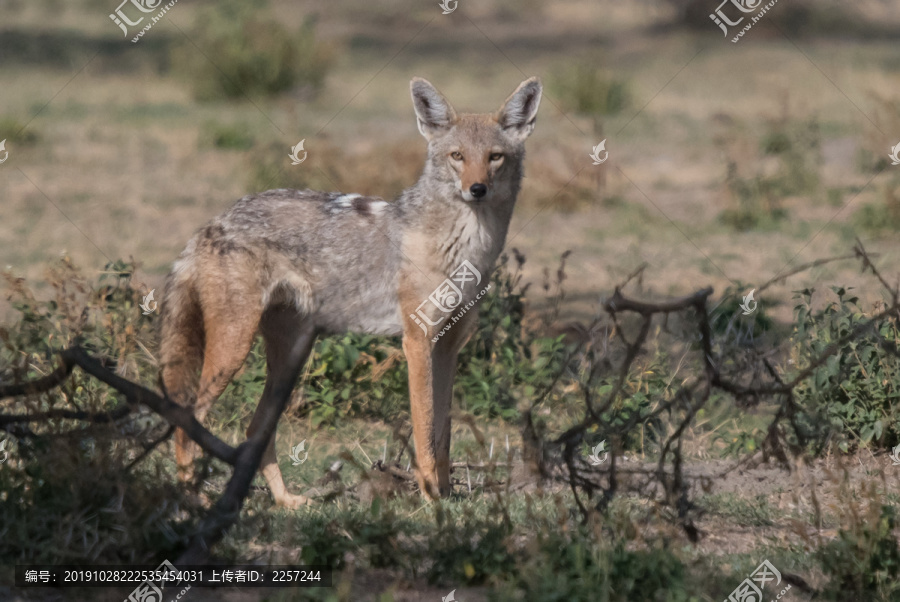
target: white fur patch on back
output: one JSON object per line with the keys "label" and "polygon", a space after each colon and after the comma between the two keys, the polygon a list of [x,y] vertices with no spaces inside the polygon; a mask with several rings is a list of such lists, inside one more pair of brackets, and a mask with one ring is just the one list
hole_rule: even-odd
{"label": "white fur patch on back", "polygon": [[337,205],[343,208],[350,208],[354,199],[362,197],[363,196],[357,193],[353,193],[351,194],[345,194],[335,198],[332,202]]}
{"label": "white fur patch on back", "polygon": [[381,213],[388,207],[388,203],[382,199],[369,197],[356,193],[338,195],[329,200],[329,211],[333,213],[344,211],[354,211],[359,214],[364,215],[377,215]]}

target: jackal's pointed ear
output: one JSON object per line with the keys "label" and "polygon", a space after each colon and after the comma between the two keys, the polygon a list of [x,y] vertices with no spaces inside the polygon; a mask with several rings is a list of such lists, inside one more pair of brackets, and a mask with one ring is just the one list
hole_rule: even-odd
{"label": "jackal's pointed ear", "polygon": [[450,129],[457,119],[456,112],[440,92],[427,80],[420,78],[414,78],[411,82],[411,93],[417,118],[418,128],[422,135],[429,141],[437,135]]}
{"label": "jackal's pointed ear", "polygon": [[520,141],[525,140],[533,131],[542,93],[542,85],[538,77],[533,77],[521,83],[514,93],[508,98],[497,114],[497,120],[501,127]]}

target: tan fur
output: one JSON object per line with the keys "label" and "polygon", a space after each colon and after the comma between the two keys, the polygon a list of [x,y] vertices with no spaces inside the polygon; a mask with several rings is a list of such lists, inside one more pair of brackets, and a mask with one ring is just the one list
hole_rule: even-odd
{"label": "tan fur", "polygon": [[[403,336],[403,349],[409,364],[410,397],[418,481],[423,494],[432,499],[450,493],[450,410],[457,355],[477,327],[477,308],[467,312],[434,342],[437,332],[449,322],[446,312],[424,302],[466,260],[483,276],[478,288],[484,288],[505,239],[522,176],[524,141],[533,129],[542,88],[535,78],[522,83],[496,114],[459,115],[430,83],[417,78],[410,84],[420,131],[429,143],[424,175],[393,204],[376,198],[309,191],[274,190],[241,199],[231,210],[211,221],[193,237],[169,274],[162,306],[161,357],[163,386],[175,402],[192,408],[201,421],[242,364],[258,331],[263,335],[267,356],[267,382],[247,435],[290,393],[318,335],[354,331]],[[309,500],[287,492],[276,461],[273,435],[260,467],[277,504],[296,508]],[[176,434],[176,458],[180,478],[189,480],[197,447],[180,431]],[[465,288],[459,305],[473,302],[477,290]],[[433,324],[424,333],[417,320],[423,315]]]}

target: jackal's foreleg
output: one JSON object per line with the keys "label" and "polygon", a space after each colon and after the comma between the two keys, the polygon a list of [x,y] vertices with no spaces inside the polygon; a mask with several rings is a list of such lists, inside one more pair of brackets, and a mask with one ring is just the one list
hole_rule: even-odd
{"label": "jackal's foreleg", "polygon": [[434,342],[414,325],[404,333],[403,348],[409,365],[409,385],[418,481],[421,493],[430,499],[446,496],[451,493],[450,472],[451,417],[452,392],[456,374],[458,353],[472,335],[475,324],[473,320],[459,321],[440,341]]}
{"label": "jackal's foreleg", "polygon": [[409,330],[404,334],[403,348],[408,364],[410,400],[416,461],[416,474],[421,494],[430,499],[435,499],[450,491],[442,492],[437,472],[436,425],[436,415],[434,401],[434,368],[431,342],[416,326],[415,330]]}

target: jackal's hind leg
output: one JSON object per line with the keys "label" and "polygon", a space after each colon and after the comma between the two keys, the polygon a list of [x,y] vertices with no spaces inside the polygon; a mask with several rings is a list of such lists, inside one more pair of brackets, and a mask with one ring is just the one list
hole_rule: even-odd
{"label": "jackal's hind leg", "polygon": [[[227,387],[235,374],[242,366],[251,348],[259,322],[259,309],[249,307],[226,308],[206,307],[204,313],[205,345],[203,364],[196,401],[193,408],[195,418],[202,423],[214,402]],[[200,451],[199,446],[188,437],[182,430],[178,429],[175,436],[176,448],[176,460],[179,478],[185,482],[191,481],[193,477],[193,463]]]}
{"label": "jackal's hind leg", "polygon": [[435,463],[435,468],[438,486],[441,496],[448,496],[451,492],[450,469],[451,417],[452,390],[456,374],[457,356],[455,351],[449,351],[436,350],[433,358],[434,380],[433,384],[434,392]]}

